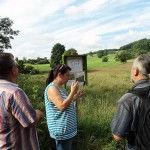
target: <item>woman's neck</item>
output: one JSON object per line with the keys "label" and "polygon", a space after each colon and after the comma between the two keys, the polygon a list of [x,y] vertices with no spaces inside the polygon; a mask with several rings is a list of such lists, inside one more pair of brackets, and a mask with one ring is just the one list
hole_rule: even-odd
{"label": "woman's neck", "polygon": [[63,84],[59,81],[56,79],[52,81],[54,82],[53,83],[57,85],[58,87],[62,88],[62,86]]}

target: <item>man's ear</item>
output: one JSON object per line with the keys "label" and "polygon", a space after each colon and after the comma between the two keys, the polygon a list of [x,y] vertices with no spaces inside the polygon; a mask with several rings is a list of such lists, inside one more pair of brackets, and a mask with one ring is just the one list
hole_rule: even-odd
{"label": "man's ear", "polygon": [[16,70],[14,65],[11,70],[14,75],[16,75]]}
{"label": "man's ear", "polygon": [[134,70],[134,75],[137,76],[139,75],[139,70],[140,69],[136,68]]}

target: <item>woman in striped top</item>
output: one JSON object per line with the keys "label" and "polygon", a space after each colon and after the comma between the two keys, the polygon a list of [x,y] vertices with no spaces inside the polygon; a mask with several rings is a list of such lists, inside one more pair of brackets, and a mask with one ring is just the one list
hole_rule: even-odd
{"label": "woman in striped top", "polygon": [[76,111],[74,105],[74,103],[75,99],[80,97],[84,94],[83,90],[78,90],[78,81],[74,83],[72,83],[70,90],[71,90],[69,95],[63,87],[64,84],[66,84],[70,77],[70,72],[71,68],[68,66],[64,64],[60,64],[56,66],[54,70],[51,70],[47,79],[46,82],[47,87],[46,87],[44,95],[46,110],[46,114],[48,127],[50,134],[51,137],[55,139],[56,143],[56,146],[57,150],[71,150],[72,139],[77,133],[77,122]]}

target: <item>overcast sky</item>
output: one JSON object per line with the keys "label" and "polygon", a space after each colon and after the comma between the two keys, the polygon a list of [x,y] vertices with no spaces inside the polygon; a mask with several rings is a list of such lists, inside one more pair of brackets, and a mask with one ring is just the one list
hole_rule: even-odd
{"label": "overcast sky", "polygon": [[50,58],[51,51],[54,45],[57,43],[63,44],[65,46],[66,50],[70,48],[75,48],[79,54],[83,54],[90,51],[94,51],[102,49],[114,48],[118,48],[121,46],[140,39],[145,38],[150,38],[150,0],[0,0],[0,14],[1,18],[8,17],[14,22],[13,28],[20,31],[19,35],[14,38],[11,42],[12,46],[12,49],[7,50],[15,55],[15,57],[19,57],[21,59],[24,57],[28,58],[46,57]]}

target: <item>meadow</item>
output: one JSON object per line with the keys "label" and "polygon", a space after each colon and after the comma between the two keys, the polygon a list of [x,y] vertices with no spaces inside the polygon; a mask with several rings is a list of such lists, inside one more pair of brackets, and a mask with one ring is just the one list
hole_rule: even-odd
{"label": "meadow", "polygon": [[[87,65],[89,70],[94,69],[105,67],[111,67],[121,64],[121,62],[117,61],[115,61],[115,54],[110,54],[112,55],[108,55],[109,61],[106,63],[102,63],[102,58],[98,58],[97,55],[93,55],[93,57],[88,55],[87,58]],[[36,69],[40,70],[40,71],[45,73],[49,71],[50,69],[50,64],[31,64],[27,63],[25,64],[26,66],[30,65],[34,67]]]}
{"label": "meadow", "polygon": [[50,64],[31,64],[27,63],[24,65],[29,66],[29,65],[32,66],[36,69],[40,70],[42,72],[48,72],[50,69]]}
{"label": "meadow", "polygon": [[[114,60],[114,55],[109,55],[109,62],[102,62],[102,59],[98,58],[95,56],[87,56],[88,78],[88,86],[80,86],[80,89],[85,89],[85,96],[77,100],[78,125],[78,134],[74,139],[73,146],[73,150],[122,150],[124,147],[124,141],[118,144],[113,140],[112,135],[110,128],[110,124],[116,109],[116,105],[119,98],[133,85],[130,81],[130,75],[131,61],[123,64]],[[43,94],[45,86],[45,81],[47,77],[47,73],[43,73],[45,74],[35,75],[21,76],[18,82],[21,87],[25,90],[31,101],[34,107],[45,111],[45,108],[43,98]],[[55,150],[55,145],[53,140],[49,138],[49,135],[46,124],[46,119],[42,119],[38,125],[37,130],[38,128],[38,132],[41,148],[41,150]],[[41,68],[42,65],[37,66]],[[69,90],[69,87],[66,88]]]}

